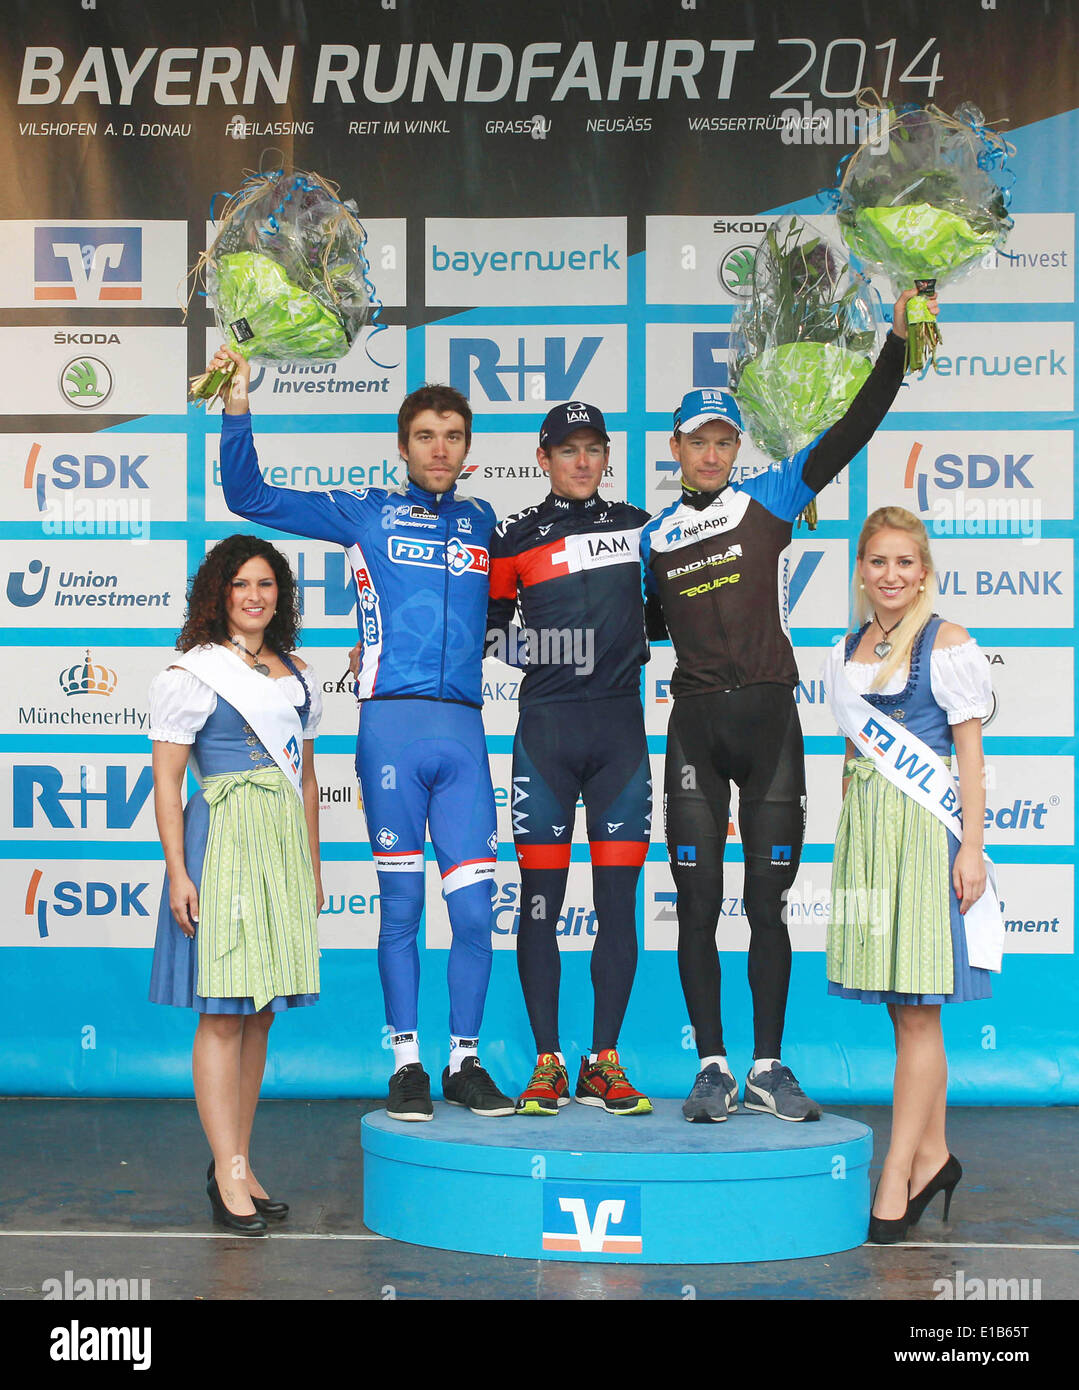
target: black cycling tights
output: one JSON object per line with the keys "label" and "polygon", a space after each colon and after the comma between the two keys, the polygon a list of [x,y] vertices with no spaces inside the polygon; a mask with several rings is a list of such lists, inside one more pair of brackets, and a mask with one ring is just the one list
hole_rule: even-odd
{"label": "black cycling tights", "polygon": [[667,845],[677,893],[679,971],[699,1056],[724,1053],[720,1005],[721,974],[715,934],[723,899],[723,857],[728,834],[731,779],[739,786],[739,827],[745,854],[744,904],[751,931],[747,966],[754,1007],[754,1057],[779,1057],[791,966],[791,947],[784,916],[785,899],[798,867],[805,829],[805,772],[802,734],[792,691],[784,685],[758,684],[735,690],[678,698],[669,723],[665,775]]}

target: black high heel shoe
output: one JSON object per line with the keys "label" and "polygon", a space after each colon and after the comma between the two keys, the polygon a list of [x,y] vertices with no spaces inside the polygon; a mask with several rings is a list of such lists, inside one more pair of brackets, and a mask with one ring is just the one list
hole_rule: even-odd
{"label": "black high heel shoe", "polygon": [[[871,1243],[885,1244],[896,1243],[903,1239],[910,1223],[910,1205],[908,1196],[908,1206],[903,1216],[899,1218],[881,1218],[873,1215],[871,1210],[867,1240]],[[874,1189],[873,1198],[874,1203],[880,1180]]]}
{"label": "black high heel shoe", "polygon": [[[268,1220],[280,1221],[286,1219],[290,1209],[287,1203],[273,1200],[269,1198],[262,1198],[252,1195],[252,1201],[257,1214]],[[215,1160],[211,1159],[207,1172],[208,1181],[213,1180],[215,1173]]]}
{"label": "black high heel shoe", "polygon": [[235,1232],[247,1236],[264,1236],[268,1233],[266,1219],[257,1212],[247,1215],[240,1215],[232,1212],[225,1205],[214,1174],[214,1165],[212,1160],[208,1172],[207,1192],[215,1223]]}
{"label": "black high heel shoe", "polygon": [[909,1200],[907,1214],[909,1225],[915,1225],[924,1212],[928,1204],[938,1192],[943,1191],[945,1195],[944,1200],[943,1220],[947,1222],[953,1193],[961,1178],[963,1170],[957,1159],[949,1153],[948,1159],[942,1167],[926,1184],[923,1189]]}

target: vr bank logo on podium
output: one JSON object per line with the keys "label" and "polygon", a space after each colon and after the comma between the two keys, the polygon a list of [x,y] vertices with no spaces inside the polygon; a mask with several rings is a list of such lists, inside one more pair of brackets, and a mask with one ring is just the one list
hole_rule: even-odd
{"label": "vr bank logo on podium", "polygon": [[542,1249],[586,1254],[643,1253],[640,1187],[627,1185],[599,1186],[544,1182]]}

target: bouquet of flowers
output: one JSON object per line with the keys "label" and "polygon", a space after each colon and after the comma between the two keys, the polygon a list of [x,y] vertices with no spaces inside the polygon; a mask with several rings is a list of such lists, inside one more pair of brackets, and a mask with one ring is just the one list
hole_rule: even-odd
{"label": "bouquet of flowers", "polygon": [[[354,201],[340,202],[333,187],[315,173],[296,172],[288,175],[281,171],[251,177],[224,207],[216,237],[193,274],[204,276],[208,301],[213,305],[217,325],[227,344],[250,360],[305,363],[343,358],[370,315],[374,294],[364,249],[366,238]],[[202,375],[192,380],[192,399],[211,400],[226,388],[232,368]]]}
{"label": "bouquet of flowers", "polygon": [[[890,278],[896,295],[913,287],[928,297],[938,285],[973,269],[989,251],[1002,245],[1013,223],[1007,212],[1006,161],[1011,149],[997,132],[986,129],[981,111],[965,103],[951,117],[934,106],[905,108],[875,107],[886,141],[877,133],[850,157],[839,186],[831,192],[841,233],[850,251],[872,268],[881,269]],[[926,359],[933,359],[941,338],[923,299],[910,300],[907,370],[920,370]]]}
{"label": "bouquet of flowers", "polygon": [[[735,312],[730,343],[730,381],[753,441],[775,461],[792,456],[838,420],[869,375],[882,324],[879,307],[864,278],[851,271],[845,259],[805,221],[790,216],[769,229],[756,251],[750,299]],[[816,526],[816,510],[813,504],[804,513],[811,529]]]}

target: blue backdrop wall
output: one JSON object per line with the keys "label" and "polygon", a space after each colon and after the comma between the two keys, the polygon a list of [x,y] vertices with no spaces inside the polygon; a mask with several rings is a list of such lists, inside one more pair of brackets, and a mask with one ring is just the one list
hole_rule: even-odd
{"label": "blue backdrop wall", "polygon": [[[1073,5],[1021,20],[1013,7],[909,5],[866,21],[863,5],[839,2],[810,19],[801,4],[568,3],[354,4],[262,6],[256,20],[198,1],[167,17],[123,1],[85,10],[59,0],[13,0],[14,36],[0,58],[0,136],[8,175],[0,194],[0,369],[3,373],[0,774],[6,919],[1,934],[0,1091],[11,1094],[189,1095],[192,1017],[145,1002],[161,869],[149,779],[146,685],[170,657],[187,581],[208,543],[241,528],[220,498],[216,420],[185,405],[186,384],[215,338],[201,302],[185,322],[177,289],[205,241],[211,197],[259,166],[315,167],[359,202],[385,325],[336,365],[257,372],[251,402],[269,481],[303,488],[401,481],[393,434],[400,396],[424,379],[450,381],[472,398],[476,435],[462,484],[506,515],[545,493],[534,458],[536,427],[551,404],[578,395],[605,409],[614,447],[604,491],[658,511],[677,491],[666,445],[672,407],[688,386],[725,385],[729,321],[745,290],[736,266],[779,212],[796,210],[830,227],[817,193],[860,135],[856,92],[868,83],[895,101],[978,102],[1016,145],[1015,228],[1007,247],[946,297],[941,372],[910,380],[876,439],[822,498],[819,529],[797,531],[785,573],[809,771],[808,839],[790,910],[795,959],[784,1054],[810,1090],[829,1102],[882,1100],[891,1092],[891,1030],[884,1012],[827,998],[822,957],[842,746],[827,715],[819,673],[826,649],[845,628],[853,539],[867,510],[891,500],[921,512],[933,530],[943,614],[972,628],[992,662],[998,704],[984,731],[990,771],[988,845],[998,863],[1009,936],[993,1000],[945,1011],[955,1100],[982,1103],[1076,1103],[1074,541],[1076,144],[1079,131]],[[355,624],[343,556],[322,544],[284,540],[304,591],[305,651],[322,679],[328,714],[317,745],[326,887],[322,1002],[275,1025],[265,1093],[298,1097],[376,1094],[390,1070],[375,959],[378,893],[351,767],[356,714],[342,677]],[[658,813],[639,898],[642,956],[622,1044],[634,1078],[657,1095],[684,1092],[696,1067],[676,966],[673,892]],[[513,952],[518,888],[507,807],[517,678],[488,662],[485,713],[500,820],[493,979],[484,1026],[483,1058],[508,1088],[524,1085],[533,1055]],[[562,1043],[574,1054],[590,1042],[589,948],[594,927],[583,821],[578,824],[563,923]],[[728,893],[719,923],[727,1039],[736,1066],[749,1065],[751,1032],[739,841],[732,825]],[[433,874],[423,935],[421,1029],[427,1069],[440,1072],[446,1053],[448,924]],[[661,768],[673,655],[659,643],[642,681],[654,769]],[[63,380],[74,363],[90,363],[101,395],[74,401]]]}

